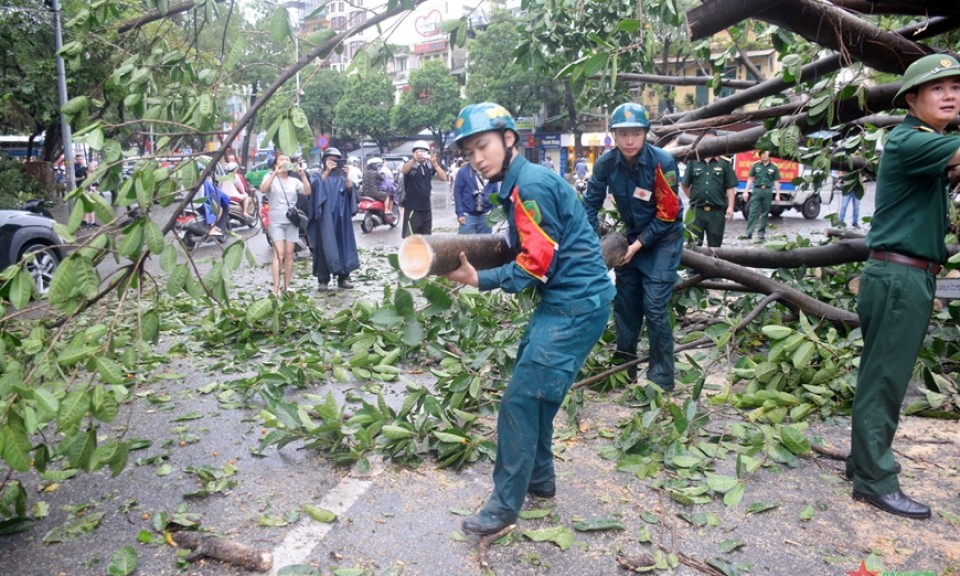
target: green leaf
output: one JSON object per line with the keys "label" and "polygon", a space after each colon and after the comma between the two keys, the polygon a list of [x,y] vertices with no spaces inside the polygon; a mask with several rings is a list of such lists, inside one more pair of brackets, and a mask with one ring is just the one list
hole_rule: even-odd
{"label": "green leaf", "polygon": [[107,570],[108,576],[130,576],[136,570],[138,562],[138,558],[136,550],[131,546],[124,546],[115,552],[112,557],[111,562]]}
{"label": "green leaf", "polygon": [[3,433],[3,460],[13,469],[18,471],[25,472],[29,470],[31,465],[31,459],[30,452],[32,447],[23,424],[18,418],[15,418],[11,415],[5,428],[0,429]]}
{"label": "green leaf", "polygon": [[98,355],[94,359],[100,379],[109,384],[123,384],[125,380],[123,368],[115,361],[102,355]]}
{"label": "green leaf", "polygon": [[620,521],[612,519],[597,519],[574,522],[572,525],[575,530],[583,532],[614,530],[621,531],[626,529],[625,525]]}
{"label": "green leaf", "polygon": [[799,514],[798,516],[801,521],[808,521],[812,519],[815,514],[815,510],[812,505],[808,504]]}
{"label": "green leaf", "polygon": [[230,271],[237,270],[242,265],[244,256],[245,246],[243,242],[236,242],[227,247],[223,254],[223,262],[225,267]]}
{"label": "green leaf", "polygon": [[69,521],[53,529],[44,536],[43,541],[45,543],[65,542],[91,532],[98,528],[101,521],[105,515],[105,512],[96,512]]}
{"label": "green leaf", "polygon": [[777,502],[761,501],[749,505],[746,510],[749,513],[759,514],[779,507],[781,503]]}
{"label": "green leaf", "polygon": [[781,441],[785,448],[795,455],[802,456],[809,454],[811,451],[811,446],[809,440],[800,432],[791,426],[780,426],[779,430]]}
{"label": "green leaf", "polygon": [[337,515],[332,511],[314,506],[309,504],[304,504],[303,509],[309,517],[318,522],[330,524],[337,520]]}
{"label": "green leaf", "polygon": [[257,323],[269,314],[273,310],[275,300],[271,298],[265,298],[254,301],[247,309],[245,320],[252,325]]}
{"label": "green leaf", "polygon": [[21,309],[29,305],[31,299],[36,286],[33,278],[27,271],[21,268],[16,273],[9,283],[10,288],[8,296],[11,303],[16,309]]}
{"label": "green leaf", "polygon": [[735,506],[741,502],[745,492],[745,485],[743,481],[739,481],[737,485],[732,489],[725,493],[723,501],[726,506],[731,507]]}
{"label": "green leaf", "polygon": [[724,475],[717,475],[709,474],[706,481],[708,487],[716,492],[725,493],[733,489],[738,485],[739,481],[737,478]]}
{"label": "green leaf", "polygon": [[296,128],[293,123],[289,118],[285,118],[281,123],[278,132],[278,141],[280,149],[287,155],[296,155],[298,152],[298,141]]}
{"label": "green leaf", "polygon": [[802,369],[808,366],[813,357],[816,348],[814,343],[809,341],[805,341],[795,350],[791,358],[792,363],[797,369]]}
{"label": "green leaf", "polygon": [[302,564],[297,564],[293,565],[287,565],[277,571],[277,576],[323,576],[322,572],[314,566]]}
{"label": "green leaf", "polygon": [[557,526],[536,530],[524,531],[523,534],[526,538],[536,542],[550,541],[556,544],[562,551],[566,551],[574,541],[574,534],[572,530],[565,526]]}
{"label": "green leaf", "polygon": [[794,333],[794,330],[790,327],[778,325],[766,325],[761,328],[761,331],[768,337],[773,340],[781,340],[789,336]]}
{"label": "green leaf", "polygon": [[746,545],[745,541],[733,539],[726,539],[718,544],[718,550],[723,553],[729,553],[734,551]]}
{"label": "green leaf", "polygon": [[66,396],[60,403],[60,407],[58,415],[58,423],[61,429],[69,429],[74,428],[87,413],[89,409],[89,397],[87,392],[84,388],[83,390],[75,390]]}
{"label": "green leaf", "polygon": [[159,226],[151,220],[147,220],[144,226],[144,236],[148,249],[154,254],[160,254],[164,253],[166,247],[163,234]]}

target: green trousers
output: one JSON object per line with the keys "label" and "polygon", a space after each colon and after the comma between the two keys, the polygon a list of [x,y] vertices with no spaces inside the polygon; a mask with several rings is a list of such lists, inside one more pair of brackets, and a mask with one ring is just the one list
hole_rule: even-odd
{"label": "green trousers", "polygon": [[929,324],[935,290],[935,276],[922,270],[899,264],[870,259],[861,275],[857,307],[864,342],[852,414],[851,450],[847,462],[847,471],[852,474],[855,491],[871,495],[885,495],[899,490],[892,444],[898,426],[900,409]]}
{"label": "green trousers", "polygon": [[695,216],[691,228],[691,232],[695,238],[697,246],[702,246],[704,235],[706,235],[707,243],[708,247],[721,247],[725,229],[726,220],[725,215],[725,208],[719,207],[711,207],[710,212],[700,208],[695,208]]}
{"label": "green trousers", "polygon": [[749,211],[746,232],[746,236],[752,236],[759,219],[759,229],[758,234],[760,238],[764,238],[767,224],[768,216],[771,207],[772,199],[772,189],[754,189],[751,194],[749,201]]}

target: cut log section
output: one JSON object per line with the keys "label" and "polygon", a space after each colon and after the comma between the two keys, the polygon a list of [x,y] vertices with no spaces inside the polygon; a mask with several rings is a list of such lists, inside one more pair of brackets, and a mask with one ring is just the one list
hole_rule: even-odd
{"label": "cut log section", "polygon": [[442,275],[456,270],[460,266],[459,255],[463,251],[472,265],[479,270],[496,268],[513,260],[515,256],[504,235],[496,234],[461,235],[457,234],[438,234],[436,235],[413,235],[406,238],[401,244],[398,255],[399,266],[404,275],[415,280],[431,275]]}
{"label": "cut log section", "polygon": [[183,531],[175,532],[171,535],[174,542],[179,546],[192,550],[191,554],[187,556],[187,560],[192,562],[203,557],[207,557],[225,562],[258,572],[267,572],[272,568],[273,558],[271,553],[253,548],[212,535]]}
{"label": "cut log section", "polygon": [[[473,235],[445,234],[436,235],[413,235],[403,240],[398,253],[398,261],[402,272],[408,277],[415,280],[431,275],[443,275],[460,267],[459,255],[463,251],[472,265],[478,270],[495,268],[510,262],[516,257],[505,236],[497,234]],[[600,241],[600,245],[604,261],[608,269],[616,267],[626,253],[628,245],[626,237],[620,233],[609,233]]]}

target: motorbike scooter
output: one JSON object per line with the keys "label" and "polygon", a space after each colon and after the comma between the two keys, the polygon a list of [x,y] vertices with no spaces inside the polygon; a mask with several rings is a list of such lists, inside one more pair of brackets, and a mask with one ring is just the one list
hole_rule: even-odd
{"label": "motorbike scooter", "polygon": [[230,196],[229,217],[231,230],[235,230],[245,227],[250,229],[254,229],[261,224],[261,212],[257,198],[255,194],[249,195],[248,212],[244,215],[242,204],[242,198],[239,196]]}
{"label": "motorbike scooter", "polygon": [[391,228],[395,227],[399,221],[399,214],[396,201],[394,203],[391,211],[388,215],[385,210],[385,204],[383,200],[378,200],[369,196],[361,196],[358,203],[358,211],[364,214],[360,227],[364,233],[368,233],[372,231],[377,227],[384,224],[388,224]]}
{"label": "motorbike scooter", "polygon": [[208,226],[205,222],[205,214],[206,208],[203,204],[196,208],[185,208],[177,217],[175,228],[176,232],[182,240],[185,247],[192,252],[198,245],[215,242],[223,245],[226,237],[223,232],[215,235],[210,233],[215,225]]}

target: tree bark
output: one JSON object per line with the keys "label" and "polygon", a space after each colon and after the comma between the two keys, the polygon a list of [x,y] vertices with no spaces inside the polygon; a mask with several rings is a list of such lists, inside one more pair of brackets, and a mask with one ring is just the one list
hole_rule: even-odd
{"label": "tree bark", "polygon": [[[672,76],[649,74],[623,73],[618,73],[617,78],[622,81],[631,82],[660,84],[678,86],[699,86],[706,85],[714,79],[709,76]],[[756,81],[728,79],[721,79],[720,84],[724,87],[739,89],[745,89],[757,85]],[[593,78],[599,79],[601,77],[597,76]]]}
{"label": "tree bark", "polygon": [[453,271],[460,267],[459,253],[464,252],[472,265],[478,270],[492,269],[512,261],[515,257],[513,250],[509,245],[505,236],[498,234],[469,235],[449,234],[437,234],[435,235],[412,235],[403,240],[398,252],[398,261],[402,272],[408,277],[415,280],[431,275],[442,275]]}
{"label": "tree bark", "polygon": [[259,572],[267,572],[272,568],[273,560],[272,554],[266,551],[259,550],[215,536],[192,532],[173,532],[171,536],[176,545],[193,550],[186,558],[191,562],[204,557],[208,557]]}
{"label": "tree bark", "polygon": [[688,11],[685,15],[689,40],[694,41],[709,37],[734,25],[743,20],[751,17],[760,19],[759,15],[767,10],[779,9],[778,5],[783,4],[786,0],[707,0],[703,4]]}
{"label": "tree bark", "polygon": [[904,1],[890,0],[883,1],[865,0],[830,0],[832,4],[842,9],[861,13],[867,15],[879,15],[883,14],[892,15],[941,16],[960,16],[960,5],[954,0],[908,0]]}
{"label": "tree bark", "polygon": [[[782,77],[777,77],[727,97],[716,100],[693,111],[662,117],[661,121],[685,122],[733,113],[737,108],[792,89],[794,85],[786,82]],[[941,17],[902,27],[892,32],[898,35],[909,36],[917,40],[930,37],[960,27],[960,17]],[[840,69],[844,64],[840,54],[832,54],[802,67],[799,82],[809,82]]]}
{"label": "tree bark", "polygon": [[[702,254],[685,248],[680,261],[683,265],[696,270],[706,277],[728,279],[750,289],[767,294],[778,294],[778,300],[795,314],[801,311],[808,315],[822,318],[834,324],[849,327],[859,327],[859,319],[856,314],[827,304],[813,298],[776,280],[759,274],[749,269],[727,260]],[[772,255],[783,255],[785,252],[754,250],[754,252],[768,252]]]}

